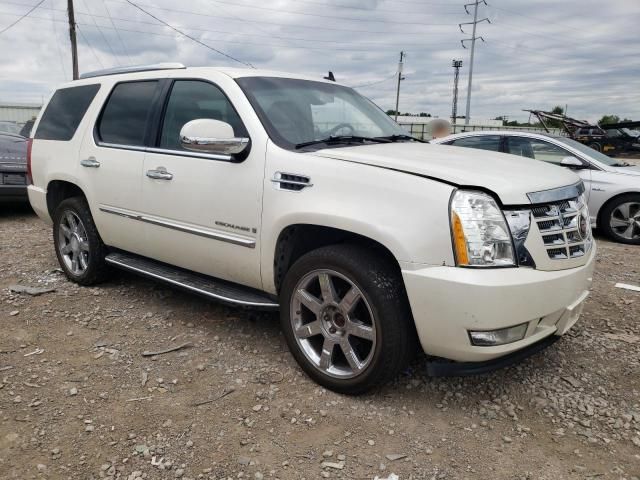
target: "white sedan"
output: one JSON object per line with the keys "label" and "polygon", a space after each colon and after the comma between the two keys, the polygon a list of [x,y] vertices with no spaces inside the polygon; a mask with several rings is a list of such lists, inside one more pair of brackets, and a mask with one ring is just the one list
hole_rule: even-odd
{"label": "white sedan", "polygon": [[613,240],[629,244],[640,244],[640,167],[631,165],[620,160],[611,158],[578,142],[568,138],[547,134],[516,131],[476,131],[457,134],[433,140],[432,143],[502,152],[532,158],[574,170],[584,181],[592,225],[599,228]]}

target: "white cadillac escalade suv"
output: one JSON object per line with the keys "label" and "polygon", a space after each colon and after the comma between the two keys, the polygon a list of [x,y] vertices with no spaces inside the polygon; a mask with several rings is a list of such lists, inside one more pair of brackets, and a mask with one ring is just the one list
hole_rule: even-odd
{"label": "white cadillac escalade suv", "polygon": [[583,185],[572,172],[529,159],[476,150],[428,145],[412,138],[370,101],[338,83],[267,71],[184,67],[176,63],[98,72],[58,88],[34,125],[29,155],[29,200],[40,218],[52,223],[55,252],[67,277],[84,286],[104,281],[112,266],[125,269],[231,304],[280,311],[282,329],[292,353],[303,369],[321,385],[339,392],[361,393],[392,378],[406,366],[420,344],[428,356],[432,375],[478,373],[516,361],[552,343],[577,321],[590,286],[595,255]]}

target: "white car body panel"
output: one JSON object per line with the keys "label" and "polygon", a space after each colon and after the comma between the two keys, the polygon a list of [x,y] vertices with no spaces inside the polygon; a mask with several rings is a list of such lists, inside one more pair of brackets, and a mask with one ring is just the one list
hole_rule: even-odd
{"label": "white car body panel", "polygon": [[[596,228],[601,208],[611,199],[622,194],[631,193],[640,193],[640,167],[614,167],[605,164],[577,149],[560,141],[554,136],[536,133],[507,130],[498,130],[494,131],[479,131],[456,134],[433,140],[429,143],[440,145],[459,138],[479,136],[513,136],[529,138],[544,141],[565,149],[571,155],[591,165],[592,169],[582,169],[575,172],[581,177],[585,185],[592,226]],[[566,168],[550,165],[557,170],[570,170]],[[503,154],[512,157],[524,158],[516,155]],[[464,150],[473,150],[465,147]],[[452,147],[458,149],[463,147]],[[538,160],[533,160],[542,163]]]}

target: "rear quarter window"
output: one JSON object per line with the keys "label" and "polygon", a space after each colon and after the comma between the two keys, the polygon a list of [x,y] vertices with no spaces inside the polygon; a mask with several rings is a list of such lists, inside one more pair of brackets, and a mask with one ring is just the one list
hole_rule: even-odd
{"label": "rear quarter window", "polygon": [[71,140],[87,110],[100,88],[100,84],[92,84],[66,88],[57,90],[52,97],[45,110],[39,124],[34,139],[66,141]]}

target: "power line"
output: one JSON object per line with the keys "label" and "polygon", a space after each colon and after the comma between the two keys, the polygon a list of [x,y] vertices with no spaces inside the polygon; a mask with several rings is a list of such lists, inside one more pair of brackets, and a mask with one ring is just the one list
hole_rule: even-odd
{"label": "power line", "polygon": [[104,65],[101,60],[100,60],[93,47],[86,36],[84,35],[83,31],[80,27],[79,29],[79,24],[76,24],[78,28],[78,32],[79,32],[84,41],[87,45],[102,68],[104,68]]}
{"label": "power line", "polygon": [[[348,48],[337,48],[333,46],[323,47],[319,46],[315,47],[304,45],[290,45],[258,42],[253,42],[216,39],[216,42],[243,45],[253,45],[257,46],[327,52],[328,48],[336,52],[371,52],[372,47],[379,51],[396,51],[396,47],[391,44],[384,45],[384,49],[379,42],[375,42],[360,43]],[[283,40],[293,40],[317,43],[329,43],[344,44],[344,42],[317,39],[309,39],[269,35],[251,34],[219,30],[206,29],[195,27],[188,27],[184,30],[224,34],[232,34],[242,36],[269,38],[275,38]],[[128,28],[116,27],[115,29],[121,32],[129,32],[159,36],[163,36],[175,38],[179,38],[179,36],[171,34],[166,34],[145,30],[140,30]],[[116,20],[137,24],[148,25],[155,27],[163,27],[163,25],[153,22],[149,22],[138,20],[130,20],[116,17],[112,17]],[[453,42],[442,42],[430,43],[430,46],[449,46],[453,47]],[[78,15],[82,15],[90,17],[107,18],[101,15],[89,14],[85,12],[77,12]],[[422,48],[424,44],[407,44],[403,41],[402,44],[409,47]],[[32,15],[29,19],[43,19],[45,18]],[[90,27],[94,26],[90,23],[83,23],[80,24]],[[100,28],[110,30],[115,28],[103,26]],[[0,12],[0,14],[14,15],[16,14],[5,12]],[[56,9],[53,11],[65,11]]]}
{"label": "power line", "polygon": [[28,16],[42,4],[46,0],[42,0],[39,2],[24,14],[15,21],[0,31],[0,35],[4,33]]}
{"label": "power line", "polygon": [[[98,24],[96,18],[91,14],[91,18],[95,26],[102,38],[104,42],[107,46],[115,60],[118,65],[122,64],[121,63],[111,44]],[[88,3],[83,0],[81,0],[82,4],[83,4],[85,9],[89,12]]]}
{"label": "power line", "polygon": [[448,23],[434,23],[412,22],[398,21],[387,19],[371,19],[330,15],[302,12],[298,12],[276,8],[272,8],[253,5],[240,4],[223,0],[210,0],[214,3],[231,5],[236,7],[241,6],[246,8],[250,8],[258,10],[269,11],[297,15],[333,19],[335,20],[350,21],[372,23],[379,23],[405,25],[432,26],[440,26],[451,25]]}
{"label": "power line", "polygon": [[367,87],[383,83],[396,78],[397,74],[397,72],[394,73],[394,74],[389,77],[385,78],[381,80],[370,83],[353,86],[351,88],[355,89]]}
{"label": "power line", "polygon": [[[67,81],[67,76],[61,48],[58,39],[58,32],[56,24],[57,23],[55,19],[55,14],[52,10],[51,17],[53,28],[56,47],[59,57],[62,71],[64,80]],[[50,3],[53,4],[53,0],[50,0]],[[33,18],[35,17],[30,17]]]}
{"label": "power line", "polygon": [[[344,4],[336,4],[310,0],[296,0],[296,3],[300,3],[314,5],[318,5],[324,7],[364,11],[368,12],[395,13],[404,13],[397,10],[376,8],[372,9],[364,7],[355,6]],[[439,15],[459,15],[459,12],[435,12]],[[419,14],[420,15],[431,15],[425,13],[415,12],[411,12],[411,15]],[[451,6],[450,4],[437,3],[432,5]],[[416,4],[413,2],[400,2],[396,1],[395,3],[403,3]],[[427,3],[419,3],[419,5],[430,5]]]}
{"label": "power line", "polygon": [[[342,28],[330,27],[325,25],[321,26],[317,25],[297,25],[274,22],[270,22],[262,20],[255,20],[204,13],[186,10],[169,8],[146,4],[140,4],[146,7],[173,13],[178,13],[200,17],[218,18],[239,21],[246,23],[255,23],[290,28],[298,28],[308,30],[333,31],[338,31],[352,33],[363,33],[384,34],[393,33],[393,32],[377,30],[368,30],[362,29],[358,30],[350,28]],[[394,32],[398,34],[408,35],[412,34],[421,35],[425,32]],[[110,0],[116,2],[126,3],[130,0]],[[439,26],[448,26],[452,24],[443,24]]]}
{"label": "power line", "polygon": [[[252,37],[259,37],[284,40],[282,41],[305,42],[345,45],[345,41],[284,36],[272,34],[265,30],[258,28],[257,29],[264,33],[263,35],[254,33],[246,33],[226,30],[215,30],[189,26],[185,29],[190,30],[212,33],[229,34]],[[111,17],[113,20],[144,25],[151,25],[160,27],[157,22],[153,22],[140,20],[133,20],[129,18]],[[364,47],[369,46],[378,48],[386,46],[395,51],[396,47],[391,48],[390,42],[358,42],[355,46],[360,46]],[[110,18],[108,16],[78,11],[76,15],[84,15],[104,19]],[[408,47],[423,48],[425,43],[408,43],[402,40],[402,46]],[[444,42],[434,43],[430,42],[430,45],[443,46],[452,44],[452,42]],[[21,5],[21,4],[5,0],[0,0],[0,4]],[[66,10],[41,7],[41,10],[49,10],[62,12]],[[0,14],[14,15],[16,14],[5,12],[0,12]],[[244,21],[244,19],[234,16],[235,20]],[[122,30],[117,27],[113,26],[115,30]],[[415,32],[416,35],[424,35],[421,33]],[[300,45],[294,48],[302,48]],[[33,16],[30,18],[39,18]],[[318,48],[318,50],[327,50]]]}
{"label": "power line", "polygon": [[129,64],[133,64],[132,58],[131,57],[126,46],[125,45],[123,40],[118,29],[116,27],[112,18],[108,7],[106,1],[103,0],[102,4],[103,3],[111,24],[114,29],[122,47],[124,52],[129,60]]}
{"label": "power line", "polygon": [[136,4],[130,0],[124,0],[129,4],[168,27],[185,37],[227,58],[250,67],[255,68],[251,63],[245,62],[234,57],[206,44],[198,39],[186,33],[162,20],[157,17]]}

